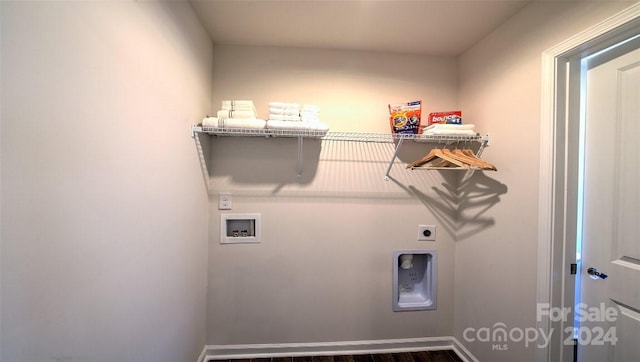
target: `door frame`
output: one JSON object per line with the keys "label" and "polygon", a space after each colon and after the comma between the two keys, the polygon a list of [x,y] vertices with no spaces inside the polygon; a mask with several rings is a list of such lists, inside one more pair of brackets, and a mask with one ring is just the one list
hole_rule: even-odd
{"label": "door frame", "polygon": [[[576,261],[576,235],[577,195],[576,187],[578,174],[576,149],[579,141],[576,130],[579,125],[580,96],[579,85],[580,60],[634,35],[640,25],[640,2],[592,27],[545,51],[542,55],[542,82],[540,152],[539,214],[538,228],[537,305],[549,308],[574,308],[575,277],[570,272],[570,265]],[[551,320],[547,312],[537,317],[537,328],[552,337],[549,344],[536,350],[535,358],[536,362],[551,361],[573,361],[573,346],[563,344],[566,336],[563,332],[566,326],[573,326],[573,314],[566,320]]]}

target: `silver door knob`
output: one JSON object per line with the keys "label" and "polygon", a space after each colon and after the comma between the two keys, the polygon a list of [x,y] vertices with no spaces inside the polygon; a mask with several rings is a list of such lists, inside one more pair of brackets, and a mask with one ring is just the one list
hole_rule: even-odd
{"label": "silver door knob", "polygon": [[590,267],[587,271],[588,274],[596,278],[605,279],[609,276],[605,274],[598,271],[596,268]]}

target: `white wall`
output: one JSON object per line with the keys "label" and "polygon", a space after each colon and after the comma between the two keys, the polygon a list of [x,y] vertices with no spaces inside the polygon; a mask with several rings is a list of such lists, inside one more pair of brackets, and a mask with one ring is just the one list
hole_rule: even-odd
{"label": "white wall", "polygon": [[[442,207],[443,199],[436,194],[457,183],[459,175],[404,170],[401,162],[391,170],[391,181],[384,181],[383,176],[391,157],[392,144],[375,144],[305,141],[302,178],[296,179],[296,143],[294,139],[263,139],[217,138],[211,140],[210,166],[211,176],[211,212],[208,314],[208,344],[229,344],[341,341],[452,335],[453,329],[453,235],[441,224],[436,243],[417,242],[417,224],[434,224],[440,216],[452,220],[454,212]],[[333,130],[389,133],[387,103],[422,99],[425,104],[424,112],[455,109],[457,76],[455,59],[356,52],[300,49],[215,46],[213,108],[217,108],[222,99],[253,99],[260,115],[267,118],[268,101],[287,101],[319,104],[321,117]],[[392,251],[401,249],[435,249],[439,251],[438,309],[434,311],[392,312]],[[262,243],[257,245],[219,245],[218,191],[232,191],[234,212],[257,212],[262,214]],[[412,160],[428,151],[410,142],[399,157],[404,161]]]}
{"label": "white wall", "polygon": [[205,343],[205,315],[207,228],[206,194],[189,126],[210,109],[212,45],[188,4],[181,2],[1,2],[2,180],[1,360],[6,361],[194,361]]}
{"label": "white wall", "polygon": [[536,319],[535,311],[536,291],[539,155],[540,151],[541,53],[631,4],[623,2],[534,2],[517,14],[488,37],[460,57],[460,104],[466,115],[491,134],[492,145],[484,155],[498,166],[497,177],[509,190],[486,215],[495,218],[496,225],[466,241],[457,243],[455,258],[455,330],[457,338],[464,342],[481,361],[530,361],[534,359],[535,347],[525,348],[523,342],[509,342],[507,351],[492,350],[492,342],[465,342],[463,333],[466,328],[493,328],[496,323],[504,323],[507,329],[535,327]]}

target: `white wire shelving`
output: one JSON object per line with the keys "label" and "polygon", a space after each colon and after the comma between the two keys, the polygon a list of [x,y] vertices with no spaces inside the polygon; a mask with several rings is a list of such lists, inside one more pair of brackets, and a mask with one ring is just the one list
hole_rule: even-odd
{"label": "white wire shelving", "polygon": [[291,129],[242,128],[225,128],[201,126],[192,126],[192,132],[197,133],[204,133],[209,135],[218,136],[264,137],[293,137],[316,138],[320,138],[326,135],[328,131],[312,129],[301,129],[297,130]]}
{"label": "white wire shelving", "polygon": [[215,136],[276,137],[289,137],[318,138],[331,141],[366,142],[385,143],[393,143],[398,140],[414,140],[418,142],[451,143],[469,141],[475,141],[480,142],[484,140],[486,136],[477,135],[473,136],[453,136],[417,134],[392,134],[357,132],[335,132],[312,129],[269,129],[263,128],[259,129],[243,128],[223,128],[200,126],[192,126],[192,133],[202,133]]}
{"label": "white wire shelving", "polygon": [[[448,145],[457,143],[476,142],[480,145],[476,154],[480,156],[484,148],[488,146],[489,140],[488,135],[460,136],[430,135],[422,134],[392,134],[357,132],[332,132],[314,129],[276,129],[228,128],[208,127],[200,125],[194,125],[191,130],[192,136],[196,141],[200,156],[204,158],[204,155],[198,134],[220,137],[255,137],[278,138],[285,137],[298,139],[297,176],[302,177],[302,147],[304,139],[318,139],[324,141],[355,142],[388,143],[395,144],[394,152],[390,159],[389,164],[384,176],[385,180],[389,180],[389,173],[405,140],[423,143],[430,143]],[[201,163],[204,167],[203,171],[207,176],[206,164],[205,160],[201,159]],[[428,168],[432,169],[443,169],[441,168]]]}

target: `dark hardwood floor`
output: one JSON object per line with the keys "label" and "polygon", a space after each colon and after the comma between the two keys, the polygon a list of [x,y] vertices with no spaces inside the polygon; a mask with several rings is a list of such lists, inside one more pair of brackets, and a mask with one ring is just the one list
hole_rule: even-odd
{"label": "dark hardwood floor", "polygon": [[442,350],[438,351],[431,351],[409,352],[396,353],[374,354],[343,355],[327,356],[290,357],[265,358],[223,360],[215,362],[462,362],[462,360],[453,350]]}

